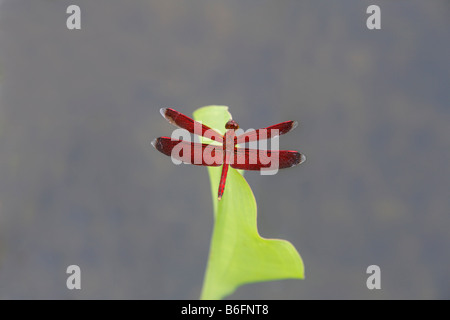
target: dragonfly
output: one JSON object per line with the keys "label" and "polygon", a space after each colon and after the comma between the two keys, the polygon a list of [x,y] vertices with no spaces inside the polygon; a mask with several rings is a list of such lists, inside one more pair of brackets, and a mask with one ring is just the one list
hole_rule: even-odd
{"label": "dragonfly", "polygon": [[297,121],[286,121],[264,128],[248,131],[236,136],[235,132],[240,126],[231,118],[225,125],[226,131],[224,135],[213,129],[171,108],[161,108],[160,113],[168,122],[189,132],[209,139],[216,142],[211,144],[193,142],[167,137],[160,137],[153,140],[152,144],[157,150],[166,155],[185,163],[203,166],[223,166],[218,191],[219,202],[224,194],[227,174],[229,166],[235,169],[250,170],[268,170],[276,161],[276,169],[282,169],[292,167],[302,163],[306,160],[305,155],[293,150],[265,150],[242,147],[238,145],[255,141],[271,139],[289,132],[297,126]]}

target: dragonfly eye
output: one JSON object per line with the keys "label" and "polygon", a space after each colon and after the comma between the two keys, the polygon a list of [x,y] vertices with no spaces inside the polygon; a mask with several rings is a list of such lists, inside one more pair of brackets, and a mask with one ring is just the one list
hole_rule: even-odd
{"label": "dragonfly eye", "polygon": [[231,129],[235,130],[239,129],[239,125],[234,120],[230,120],[225,124],[225,128],[227,129]]}

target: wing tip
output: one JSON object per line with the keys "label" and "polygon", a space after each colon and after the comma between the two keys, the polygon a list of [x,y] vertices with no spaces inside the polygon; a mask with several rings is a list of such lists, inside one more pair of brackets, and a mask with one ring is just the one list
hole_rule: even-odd
{"label": "wing tip", "polygon": [[176,115],[180,113],[171,108],[161,108],[160,111],[161,115],[170,123],[176,126],[180,126],[176,123],[175,117],[176,119],[178,115]]}
{"label": "wing tip", "polygon": [[156,138],[151,141],[151,145],[156,149],[157,149],[157,145],[158,141],[159,138]]}
{"label": "wing tip", "polygon": [[300,154],[300,160],[299,164],[300,164],[306,161],[306,156],[304,154]]}
{"label": "wing tip", "polygon": [[304,154],[298,153],[297,154],[296,161],[294,161],[292,165],[291,166],[291,167],[296,166],[300,164],[301,164],[306,161],[306,156]]}
{"label": "wing tip", "polygon": [[298,121],[293,121],[291,126],[291,130],[293,130],[299,125]]}

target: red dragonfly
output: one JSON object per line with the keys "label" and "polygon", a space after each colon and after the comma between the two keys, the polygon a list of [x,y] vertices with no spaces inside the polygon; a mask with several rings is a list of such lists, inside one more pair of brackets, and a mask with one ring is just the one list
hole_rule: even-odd
{"label": "red dragonfly", "polygon": [[171,108],[162,108],[160,111],[163,117],[172,124],[186,130],[191,133],[205,137],[220,143],[221,144],[211,144],[197,143],[165,137],[160,137],[152,141],[152,145],[159,151],[164,154],[186,163],[205,166],[219,166],[223,165],[218,192],[218,200],[220,201],[224,193],[227,174],[229,166],[236,169],[251,170],[262,170],[272,168],[273,162],[276,162],[276,169],[281,169],[295,166],[305,161],[306,157],[298,152],[289,150],[267,150],[244,148],[239,147],[236,145],[248,142],[273,138],[280,135],[285,134],[294,129],[297,125],[297,121],[287,121],[264,128],[256,130],[249,131],[239,135],[235,136],[235,130],[239,129],[238,123],[231,119],[225,124],[226,132],[224,135],[209,127],[200,123],[181,113]]}

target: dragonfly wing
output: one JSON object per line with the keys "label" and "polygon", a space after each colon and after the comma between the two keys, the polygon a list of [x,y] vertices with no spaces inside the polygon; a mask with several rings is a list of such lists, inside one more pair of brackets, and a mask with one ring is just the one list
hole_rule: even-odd
{"label": "dragonfly wing", "polygon": [[235,138],[236,144],[240,144],[253,141],[262,140],[273,138],[277,136],[285,134],[297,127],[298,123],[297,121],[286,121],[281,123],[273,125],[268,127],[250,131],[240,135]]}
{"label": "dragonfly wing", "polygon": [[[288,168],[302,163],[307,159],[304,155],[296,151],[286,150],[273,151],[269,150],[263,150],[244,148],[235,148],[234,157],[233,162],[229,164],[235,169],[252,170],[259,170],[263,168],[274,168],[274,166],[279,169]],[[278,161],[278,166],[276,162],[276,161]]]}
{"label": "dragonfly wing", "polygon": [[191,133],[199,135],[221,143],[223,142],[223,137],[220,133],[213,129],[196,121],[189,117],[171,108],[161,108],[160,111],[161,115],[169,122],[174,125],[184,129]]}
{"label": "dragonfly wing", "polygon": [[184,141],[182,140],[172,139],[168,137],[161,137],[152,141],[152,145],[159,151],[164,154],[182,162],[196,165],[207,166],[220,166],[223,162],[223,152],[222,147],[217,145],[196,143]]}

